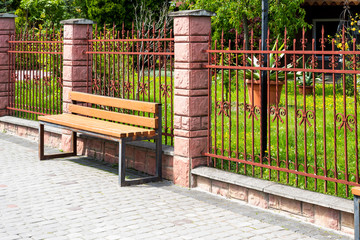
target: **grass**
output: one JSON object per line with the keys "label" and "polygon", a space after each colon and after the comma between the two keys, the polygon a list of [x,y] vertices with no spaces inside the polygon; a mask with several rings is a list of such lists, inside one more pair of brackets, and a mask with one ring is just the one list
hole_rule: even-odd
{"label": "grass", "polygon": [[13,111],[14,116],[26,119],[37,120],[38,114],[31,112],[35,112],[45,114],[56,114],[62,112],[62,88],[57,81],[52,78],[51,80],[45,81],[42,79],[36,80],[19,80],[12,84],[11,88],[14,89],[13,94],[13,107],[18,109],[22,109],[30,112],[19,111]]}
{"label": "grass", "polygon": [[[268,114],[268,144],[265,158],[263,164],[339,179],[356,182],[358,154],[357,149],[357,125],[349,120],[346,127],[341,125],[343,120],[340,114],[345,114],[350,119],[356,116],[355,111],[359,107],[355,103],[355,98],[344,95],[341,86],[329,84],[316,83],[315,90],[315,97],[311,95],[305,96],[293,92],[298,90],[290,80],[283,88],[279,106],[284,114],[276,118],[274,114]],[[232,84],[229,96],[221,82],[213,82],[212,91],[212,113],[211,117],[212,137],[212,153],[222,156],[242,159],[248,161],[260,162],[260,114],[249,117],[249,111],[244,109],[244,103],[249,104],[247,88],[242,80],[239,80],[237,92],[236,84]],[[287,173],[230,161],[213,158],[215,167],[226,170],[282,183],[302,188],[343,197],[348,197],[349,189],[343,184],[336,184],[332,182],[306,177],[291,173]],[[224,101],[232,102],[227,112],[228,116],[220,113],[220,107],[216,108],[216,103]],[[300,109],[309,113],[302,123],[302,115],[296,114]],[[287,91],[288,100],[287,105],[285,91]]]}

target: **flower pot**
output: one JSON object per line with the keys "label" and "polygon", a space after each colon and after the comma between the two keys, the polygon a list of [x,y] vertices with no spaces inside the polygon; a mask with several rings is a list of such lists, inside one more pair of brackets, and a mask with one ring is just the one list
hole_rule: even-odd
{"label": "flower pot", "polygon": [[[260,83],[262,83],[258,80],[250,81],[252,80],[246,80],[248,90],[249,98],[249,103],[251,106],[253,97],[254,97],[254,105],[260,107],[261,105],[261,94]],[[269,103],[270,105],[274,105],[277,103],[275,102],[280,103],[280,97],[281,93],[284,83],[283,81],[278,81],[278,85],[277,86],[276,81],[270,81],[268,92],[270,99],[269,98]]]}
{"label": "flower pot", "polygon": [[306,86],[298,85],[298,93],[301,95],[303,95],[304,91],[304,87],[305,89],[305,95],[312,95],[314,86],[310,85],[312,86]]}

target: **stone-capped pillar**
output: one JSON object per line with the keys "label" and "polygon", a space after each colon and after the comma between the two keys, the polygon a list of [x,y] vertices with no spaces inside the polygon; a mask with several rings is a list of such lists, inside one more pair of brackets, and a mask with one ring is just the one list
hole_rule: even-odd
{"label": "stone-capped pillar", "polygon": [[63,111],[64,113],[68,112],[68,104],[71,102],[69,96],[69,92],[73,91],[86,92],[91,89],[89,83],[89,89],[87,89],[87,77],[91,70],[88,65],[88,57],[85,51],[87,51],[88,45],[87,38],[88,40],[88,33],[90,37],[92,33],[92,24],[94,24],[93,20],[81,19],[62,20],[60,23],[64,25],[64,36],[63,59]]}
{"label": "stone-capped pillar", "polygon": [[10,34],[15,34],[15,19],[17,16],[13,14],[3,13],[0,16],[0,116],[7,115],[8,111],[7,108],[9,105],[9,96],[10,96],[9,92],[10,88],[9,83],[9,57],[8,53],[9,47],[9,40]]}
{"label": "stone-capped pillar", "polygon": [[[84,52],[88,50],[88,44],[87,39],[92,36],[92,24],[94,24],[93,20],[83,19],[70,19],[59,22],[64,25],[63,66],[63,112],[68,113],[68,105],[71,101],[69,95],[70,91],[91,92],[91,84],[87,84],[88,79],[87,78],[91,70],[91,66],[88,66],[88,55]],[[71,138],[70,132],[64,130],[62,137],[62,149],[65,151],[69,151]]]}
{"label": "stone-capped pillar", "polygon": [[191,10],[187,11],[172,12],[168,15],[174,17],[174,32],[175,44],[174,49],[175,53],[174,94],[174,163],[173,167],[174,175],[174,183],[187,187],[191,187],[190,171],[197,166],[206,164],[206,159],[203,155],[207,148],[208,104],[208,71],[204,66],[208,61],[208,54],[204,51],[208,49],[208,42],[211,31],[211,17],[216,14],[203,10]]}

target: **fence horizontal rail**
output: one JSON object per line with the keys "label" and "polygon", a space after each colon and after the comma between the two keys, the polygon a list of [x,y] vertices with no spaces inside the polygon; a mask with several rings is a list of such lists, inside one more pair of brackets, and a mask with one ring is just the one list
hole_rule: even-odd
{"label": "fence horizontal rail", "polygon": [[102,54],[119,55],[155,55],[170,56],[174,56],[174,53],[172,52],[120,52],[102,51],[85,51],[86,54]]}
{"label": "fence horizontal rail", "polygon": [[12,43],[33,43],[40,44],[44,43],[57,44],[63,44],[63,41],[46,41],[38,40],[40,41],[29,40],[19,41],[21,40],[17,41],[11,40],[7,42]]}
{"label": "fence horizontal rail", "polygon": [[56,54],[61,55],[64,53],[62,52],[55,52],[39,51],[19,51],[9,50],[8,53],[20,53],[25,54],[23,53],[34,54]]}
{"label": "fence horizontal rail", "polygon": [[315,55],[319,56],[328,55],[333,55],[338,56],[340,55],[359,54],[359,51],[349,51],[343,50],[345,51],[334,50],[330,51],[324,50],[325,51],[317,50],[254,50],[256,49],[250,50],[240,50],[242,49],[236,50],[229,50],[219,49],[217,50],[203,50],[204,53],[214,53],[235,54],[239,54],[243,55],[254,54],[279,54],[296,55]]}
{"label": "fence horizontal rail", "polygon": [[335,179],[330,177],[323,176],[309,173],[283,168],[260,163],[254,162],[247,160],[222,156],[214,154],[208,153],[204,153],[204,156],[222,159],[225,160],[236,162],[259,167],[271,169],[273,170],[280,171],[288,173],[292,173],[298,175],[314,178],[333,182],[350,185],[353,186],[359,186],[359,184],[354,182],[347,181],[339,179]]}
{"label": "fence horizontal rail", "polygon": [[204,67],[212,69],[220,69],[241,70],[260,70],[271,71],[292,72],[302,72],[317,73],[330,74],[328,73],[343,74],[360,74],[360,69],[358,70],[344,70],[326,69],[326,72],[322,69],[299,68],[295,68],[269,67],[262,67],[242,66],[232,66],[212,65],[204,65]]}
{"label": "fence horizontal rail", "polygon": [[40,112],[27,110],[20,108],[7,107],[7,109],[16,111],[21,112],[29,113],[43,116],[50,115],[48,114],[47,114]]}
{"label": "fence horizontal rail", "polygon": [[174,38],[142,38],[138,39],[90,39],[87,41],[95,43],[98,42],[159,42],[174,41]]}

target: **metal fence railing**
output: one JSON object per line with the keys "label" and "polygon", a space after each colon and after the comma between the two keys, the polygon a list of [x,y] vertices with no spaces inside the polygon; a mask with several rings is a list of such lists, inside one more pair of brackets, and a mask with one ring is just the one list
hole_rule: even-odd
{"label": "metal fence railing", "polygon": [[[346,38],[346,29],[340,39],[325,39],[324,30],[318,46],[314,39],[308,41],[304,31],[301,39],[289,41],[286,36],[268,42],[268,51],[262,51],[257,48],[262,45],[251,37],[248,51],[245,42],[225,40],[210,42],[213,47],[208,51],[209,89],[210,99],[209,110],[209,149],[205,155],[209,157],[208,165],[229,171],[279,182],[303,188],[344,197],[349,197],[349,187],[359,185],[358,121],[359,113],[359,105],[358,80],[360,76],[359,59],[360,50],[356,40]],[[262,84],[261,71],[267,71],[267,77]],[[265,105],[261,105],[262,97],[266,100]],[[264,57],[267,58],[268,66],[264,64]],[[261,89],[265,89],[266,94],[261,94]],[[260,114],[265,110],[265,118]]]}
{"label": "metal fence railing", "polygon": [[62,33],[53,29],[43,32],[36,29],[20,29],[10,35],[9,48],[9,109],[11,115],[23,118],[36,120],[39,115],[57,114],[62,112],[62,83],[63,45]]}
{"label": "metal fence railing", "polygon": [[162,103],[163,107],[163,144],[173,145],[173,70],[174,40],[172,36],[172,31],[167,29],[165,26],[161,29],[156,29],[153,27],[149,30],[134,30],[136,29],[127,30],[123,29],[119,31],[114,28],[104,28],[101,32],[95,28],[93,35],[88,41],[88,49],[87,53],[89,66],[92,70],[88,77],[89,89],[96,94],[129,99]]}

